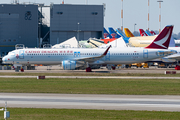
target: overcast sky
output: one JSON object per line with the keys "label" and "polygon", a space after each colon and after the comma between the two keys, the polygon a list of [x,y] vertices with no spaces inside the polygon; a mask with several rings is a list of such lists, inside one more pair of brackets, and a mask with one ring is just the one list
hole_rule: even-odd
{"label": "overcast sky", "polygon": [[[134,25],[136,22],[135,30],[138,31],[138,29],[142,28],[143,29],[147,29],[148,9],[148,0],[123,0],[123,18],[123,27],[129,28],[133,33],[134,29]],[[66,4],[86,4],[87,1],[89,5],[90,4],[96,4],[101,5],[104,3],[106,4],[106,8],[104,22],[104,28],[113,27],[114,29],[122,27],[121,26],[121,18],[122,0],[64,0],[65,3]],[[161,17],[162,15],[161,22],[161,29],[162,29],[167,25],[174,25],[174,30],[172,31],[176,34],[180,32],[180,0],[163,0],[163,2],[161,8]],[[159,3],[155,0],[150,0],[150,19],[149,26],[150,30],[159,30]],[[19,0],[20,3],[27,2],[43,3],[46,5],[50,5],[50,3],[58,4],[62,3],[63,0]],[[9,4],[14,0],[0,0],[1,5],[2,4],[7,3]]]}

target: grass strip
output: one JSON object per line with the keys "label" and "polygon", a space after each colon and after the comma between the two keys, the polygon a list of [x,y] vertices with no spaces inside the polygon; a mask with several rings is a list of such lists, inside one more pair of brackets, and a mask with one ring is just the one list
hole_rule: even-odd
{"label": "grass strip", "polygon": [[[24,108],[8,108],[8,111],[10,111],[10,117],[8,120],[51,120],[94,120],[102,120],[107,119],[112,120],[116,119],[123,120],[179,120],[180,116],[180,112],[172,112],[152,111],[129,111],[125,110],[121,111],[115,110],[92,110],[72,109],[42,109]],[[4,120],[3,117],[4,117],[3,112],[0,112],[0,120]]]}
{"label": "grass strip", "polygon": [[72,79],[66,78],[50,78],[46,79],[26,78],[0,78],[0,92],[11,93],[55,93],[76,94],[112,94],[139,95],[180,95],[180,80],[176,79],[123,79],[80,79],[76,78]]}
{"label": "grass strip", "polygon": [[111,73],[107,72],[103,73],[104,72],[100,73],[102,72],[79,72],[73,71],[75,72],[70,71],[72,72],[60,73],[31,73],[23,72],[25,73],[17,72],[0,72],[0,76],[8,76],[6,75],[13,76],[146,76],[161,77],[180,77],[180,74],[168,74],[152,73]]}

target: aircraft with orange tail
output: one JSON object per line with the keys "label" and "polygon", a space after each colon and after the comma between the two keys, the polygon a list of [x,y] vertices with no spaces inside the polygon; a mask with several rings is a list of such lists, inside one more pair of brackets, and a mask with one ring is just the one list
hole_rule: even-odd
{"label": "aircraft with orange tail", "polygon": [[128,28],[124,28],[125,33],[127,37],[135,37],[132,33]]}

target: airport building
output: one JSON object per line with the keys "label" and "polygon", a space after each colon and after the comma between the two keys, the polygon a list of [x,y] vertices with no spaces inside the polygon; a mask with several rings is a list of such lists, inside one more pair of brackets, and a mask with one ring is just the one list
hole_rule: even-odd
{"label": "airport building", "polygon": [[[79,40],[86,40],[90,38],[100,38],[102,37],[104,22],[104,5],[85,5],[63,4],[52,4],[49,6],[44,6],[44,4],[38,4],[34,3],[24,4],[14,3],[16,4],[0,4],[0,58],[5,55],[10,51],[14,50],[16,44],[22,44],[26,47],[41,47],[45,44],[49,44],[53,45],[64,41],[72,37],[76,37],[78,41]],[[50,7],[50,27],[43,24],[42,19],[44,18],[42,8],[45,7]]]}
{"label": "airport building", "polygon": [[60,43],[70,38],[75,36],[79,42],[79,40],[87,40],[90,38],[101,38],[102,36],[103,29],[104,25],[104,6],[102,5],[83,5],[63,4],[51,4],[50,13],[50,44],[52,45]]}
{"label": "airport building", "polygon": [[12,4],[0,4],[0,55],[1,57],[5,55],[10,51],[15,49],[15,45],[18,44],[23,44],[28,47],[37,47],[38,45],[37,38],[38,40],[38,5]]}

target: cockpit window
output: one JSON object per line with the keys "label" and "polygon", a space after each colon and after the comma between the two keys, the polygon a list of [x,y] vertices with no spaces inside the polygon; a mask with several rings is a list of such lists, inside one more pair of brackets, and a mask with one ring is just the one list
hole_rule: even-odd
{"label": "cockpit window", "polygon": [[13,52],[9,52],[8,55],[13,56],[15,56],[15,53]]}

